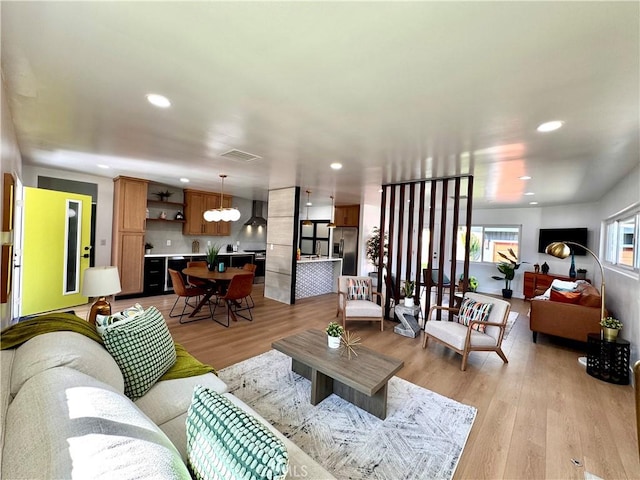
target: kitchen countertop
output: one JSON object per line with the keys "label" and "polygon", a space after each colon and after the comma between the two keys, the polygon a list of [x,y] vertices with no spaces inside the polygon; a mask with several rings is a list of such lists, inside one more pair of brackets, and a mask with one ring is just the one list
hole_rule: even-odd
{"label": "kitchen countertop", "polygon": [[336,261],[340,261],[343,259],[339,258],[332,258],[324,257],[316,258],[314,255],[314,258],[305,258],[305,256],[302,256],[300,260],[297,261],[297,263],[306,263],[319,262]]}
{"label": "kitchen countertop", "polygon": [[[206,253],[202,252],[203,253],[167,253],[149,254],[145,254],[145,258],[162,257],[181,257],[206,256]],[[253,252],[248,252],[240,251],[238,252],[219,252],[218,256],[246,255],[257,255]],[[264,259],[264,257],[255,257],[258,259]]]}

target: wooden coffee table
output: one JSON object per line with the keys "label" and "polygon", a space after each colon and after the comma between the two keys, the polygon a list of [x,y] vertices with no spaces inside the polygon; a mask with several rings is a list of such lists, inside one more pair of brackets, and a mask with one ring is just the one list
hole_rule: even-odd
{"label": "wooden coffee table", "polygon": [[326,333],[316,330],[307,330],[272,343],[272,348],[292,357],[292,371],[311,381],[311,404],[316,405],[332,393],[337,395],[370,413],[382,419],[386,418],[388,380],[405,365],[403,361],[381,354],[361,345],[355,347],[357,356],[353,355],[349,358],[346,352],[341,356],[342,349],[330,349],[327,344]]}

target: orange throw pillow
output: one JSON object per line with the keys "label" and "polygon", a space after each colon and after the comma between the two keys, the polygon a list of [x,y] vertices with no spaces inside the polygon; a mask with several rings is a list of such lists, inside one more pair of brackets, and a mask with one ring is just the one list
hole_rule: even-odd
{"label": "orange throw pillow", "polygon": [[554,301],[564,303],[576,304],[580,301],[581,293],[575,292],[559,291],[552,289],[550,296],[550,301]]}
{"label": "orange throw pillow", "polygon": [[601,296],[596,294],[585,294],[583,293],[579,300],[579,304],[583,306],[591,307],[596,308],[601,308]]}

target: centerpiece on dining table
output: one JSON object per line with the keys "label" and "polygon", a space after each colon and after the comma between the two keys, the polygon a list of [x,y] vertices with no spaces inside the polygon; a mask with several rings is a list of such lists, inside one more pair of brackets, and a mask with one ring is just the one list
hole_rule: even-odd
{"label": "centerpiece on dining table", "polygon": [[207,250],[206,255],[207,267],[209,271],[215,271],[218,266],[217,261],[219,252],[221,248],[221,245],[216,243],[208,247]]}

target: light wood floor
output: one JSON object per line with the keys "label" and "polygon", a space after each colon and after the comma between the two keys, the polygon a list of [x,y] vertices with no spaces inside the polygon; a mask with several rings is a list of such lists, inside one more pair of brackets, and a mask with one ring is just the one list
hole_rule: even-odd
{"label": "light wood floor", "polygon": [[[461,357],[432,341],[426,350],[421,348],[421,338],[411,339],[393,333],[394,322],[386,321],[384,332],[380,332],[378,323],[359,322],[348,325],[349,330],[357,332],[368,347],[404,360],[405,365],[398,376],[423,387],[477,408],[478,414],[455,475],[455,479],[583,479],[586,471],[606,479],[640,478],[633,391],[631,386],[616,386],[591,377],[577,361],[581,351],[573,346],[540,334],[536,345],[532,341],[527,318],[529,303],[513,298],[511,308],[521,314],[502,347],[510,363],[505,365],[495,353],[471,353],[467,372],[460,371]],[[241,320],[226,328],[208,319],[182,326],[167,315],[176,297],[171,295],[122,300],[112,303],[114,312],[138,302],[145,307],[154,305],[164,313],[175,341],[183,344],[198,359],[220,369],[267,351],[274,340],[308,328],[322,329],[335,318],[336,294],[330,294],[298,301],[294,307],[263,298],[263,285],[255,285],[253,297],[256,303],[253,322]],[[84,318],[88,307],[76,307],[76,313]],[[582,466],[575,466],[571,459],[579,461]]]}

